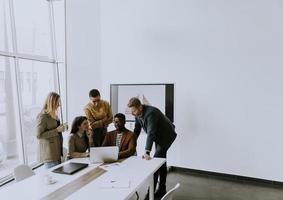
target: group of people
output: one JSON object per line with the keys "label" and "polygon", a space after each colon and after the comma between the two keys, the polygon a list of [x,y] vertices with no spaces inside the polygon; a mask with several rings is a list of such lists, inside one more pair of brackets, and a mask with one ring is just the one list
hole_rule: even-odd
{"label": "group of people", "polygon": [[[175,127],[171,121],[157,108],[152,106],[142,104],[138,98],[132,96],[127,105],[135,119],[135,127],[133,132],[129,130],[125,127],[126,119],[125,115],[121,113],[115,114],[113,119],[112,111],[109,103],[101,98],[100,92],[96,89],[92,89],[89,93],[89,103],[84,107],[85,116],[79,116],[74,118],[71,128],[68,144],[68,158],[88,157],[90,147],[111,146],[119,146],[119,159],[130,157],[136,153],[137,140],[142,128],[147,134],[145,150],[142,158],[146,160],[151,159],[151,151],[154,142],[155,144],[155,150],[154,157],[166,158],[168,150],[176,137]],[[63,138],[62,133],[66,132],[67,128],[66,124],[61,123],[58,116],[58,109],[60,105],[60,95],[54,92],[50,92],[46,99],[42,110],[37,117],[37,136],[40,146],[40,161],[43,162],[46,168],[50,168],[61,163],[61,156],[63,156]],[[155,194],[156,199],[162,197],[166,192],[166,188],[167,166],[166,161],[154,175],[154,187],[156,188],[158,178],[159,176],[159,186]],[[115,130],[107,132],[107,126],[114,122]],[[145,199],[149,199],[148,193]]]}

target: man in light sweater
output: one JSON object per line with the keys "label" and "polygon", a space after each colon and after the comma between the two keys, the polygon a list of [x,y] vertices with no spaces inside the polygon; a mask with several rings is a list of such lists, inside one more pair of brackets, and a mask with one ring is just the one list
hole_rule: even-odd
{"label": "man in light sweater", "polygon": [[107,129],[108,125],[113,121],[112,109],[111,111],[110,104],[106,101],[101,99],[100,94],[100,93],[97,89],[94,89],[90,90],[89,95],[90,102],[85,106],[84,111],[89,121],[91,127],[93,131],[93,138],[95,147],[99,147],[102,145]]}

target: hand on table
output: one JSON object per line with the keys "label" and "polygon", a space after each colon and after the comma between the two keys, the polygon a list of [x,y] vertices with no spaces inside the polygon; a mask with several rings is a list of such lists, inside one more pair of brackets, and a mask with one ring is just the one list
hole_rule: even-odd
{"label": "hand on table", "polygon": [[141,157],[146,160],[150,160],[151,158],[149,154],[146,153]]}

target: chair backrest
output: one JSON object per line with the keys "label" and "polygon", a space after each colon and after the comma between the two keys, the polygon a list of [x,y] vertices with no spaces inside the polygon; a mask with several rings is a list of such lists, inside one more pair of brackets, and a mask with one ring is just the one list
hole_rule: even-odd
{"label": "chair backrest", "polygon": [[173,188],[166,193],[162,198],[161,200],[172,200],[174,193],[180,186],[180,183],[177,183],[174,188]]}
{"label": "chair backrest", "polygon": [[15,168],[14,169],[14,176],[16,181],[18,182],[27,178],[34,175],[35,174],[31,168],[27,165],[20,165]]}

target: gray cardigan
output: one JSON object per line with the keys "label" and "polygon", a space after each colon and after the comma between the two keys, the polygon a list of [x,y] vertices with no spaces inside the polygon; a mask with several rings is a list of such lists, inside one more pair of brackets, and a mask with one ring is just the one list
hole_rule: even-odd
{"label": "gray cardigan", "polygon": [[37,138],[39,139],[40,151],[40,161],[45,163],[48,162],[52,162],[61,161],[62,149],[62,145],[63,141],[62,134],[57,131],[56,129],[58,126],[58,122],[48,114],[42,112],[38,115],[37,120]]}
{"label": "gray cardigan", "polygon": [[147,136],[145,150],[151,151],[153,143],[154,142],[161,146],[163,148],[168,149],[174,141],[177,135],[175,131],[175,127],[173,123],[157,108],[152,106],[144,105],[142,105],[143,109],[141,117],[136,117],[135,120],[135,127],[134,132],[138,138],[142,127],[147,134]]}

